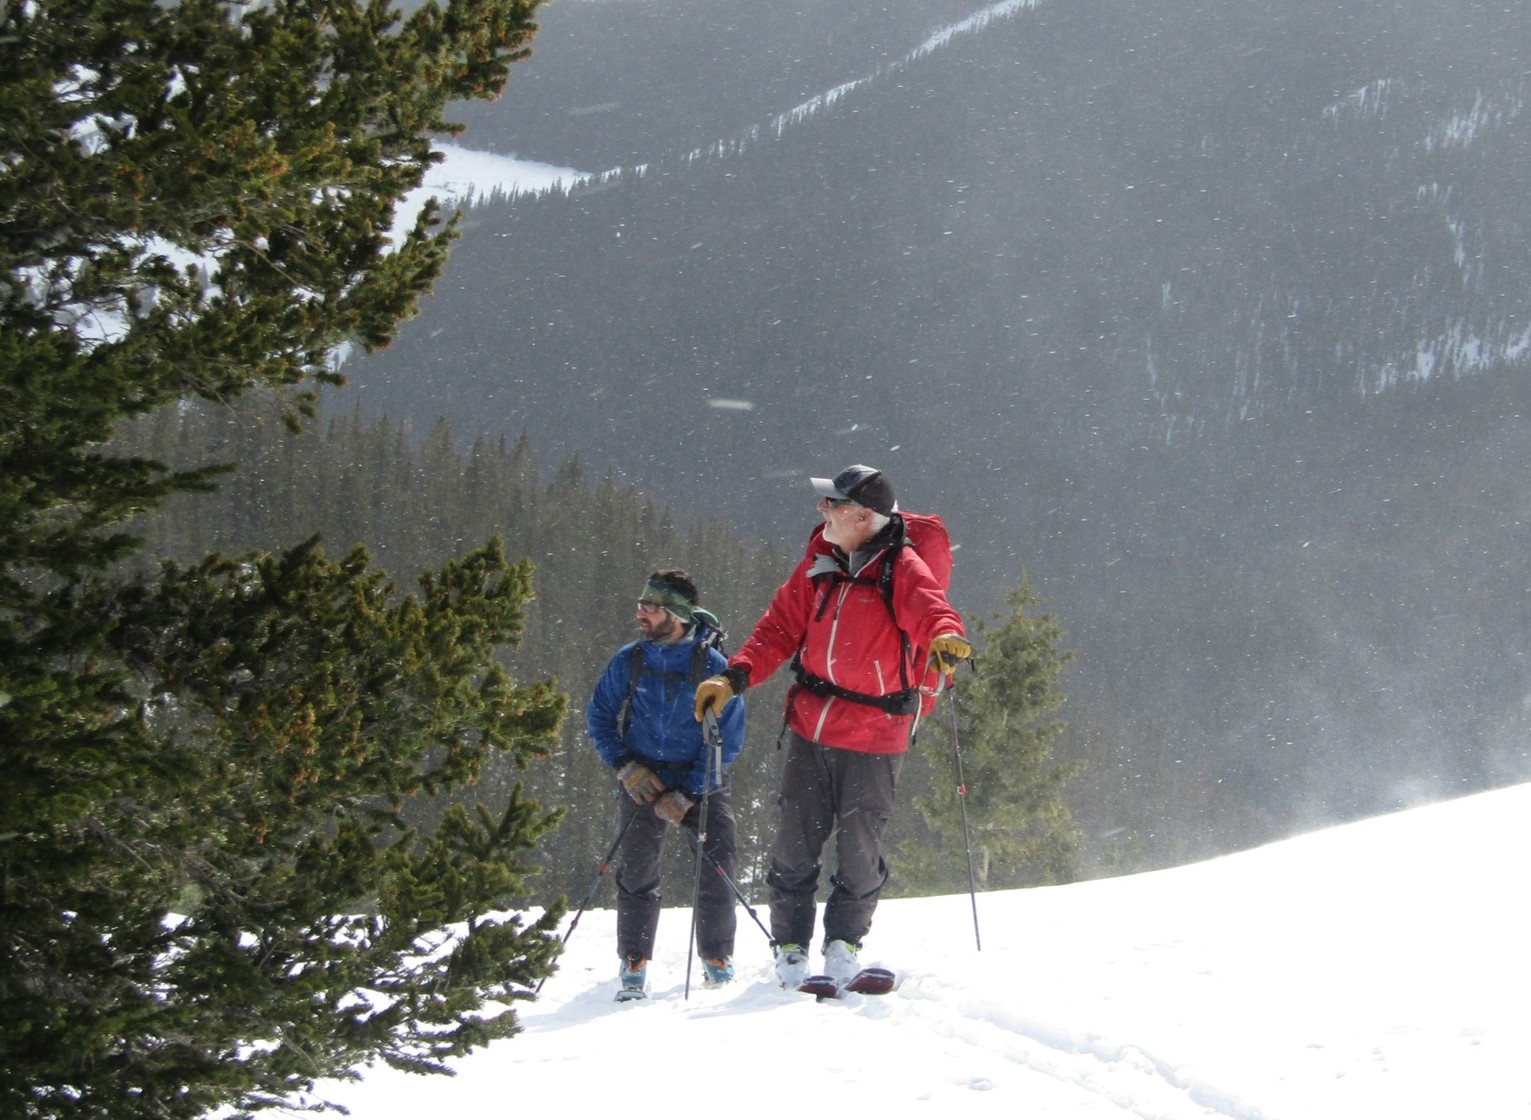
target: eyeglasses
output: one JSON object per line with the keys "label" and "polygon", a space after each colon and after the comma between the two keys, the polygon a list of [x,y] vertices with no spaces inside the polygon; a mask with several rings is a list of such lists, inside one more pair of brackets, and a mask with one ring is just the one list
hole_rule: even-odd
{"label": "eyeglasses", "polygon": [[851,499],[838,497],[823,496],[819,499],[829,508],[839,508],[856,504]]}
{"label": "eyeglasses", "polygon": [[653,614],[662,613],[665,609],[661,604],[640,600],[637,604],[637,609],[644,614]]}

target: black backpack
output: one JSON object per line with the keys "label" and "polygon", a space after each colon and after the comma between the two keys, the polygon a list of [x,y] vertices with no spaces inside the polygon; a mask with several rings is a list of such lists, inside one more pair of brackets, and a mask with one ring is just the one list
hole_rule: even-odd
{"label": "black backpack", "polygon": [[686,681],[693,689],[711,674],[709,667],[709,651],[715,649],[724,653],[723,641],[727,638],[716,615],[703,608],[694,608],[693,615],[696,625],[696,639],[693,646],[689,669],[685,672],[660,670],[649,667],[644,659],[644,653],[641,642],[635,642],[630,652],[630,675],[628,691],[619,718],[620,733],[625,742],[630,723],[633,697],[640,674],[667,680]]}

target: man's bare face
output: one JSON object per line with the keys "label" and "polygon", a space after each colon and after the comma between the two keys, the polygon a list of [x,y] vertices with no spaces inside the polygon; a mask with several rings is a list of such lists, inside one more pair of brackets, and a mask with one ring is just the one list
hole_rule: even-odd
{"label": "man's bare face", "polygon": [[679,638],[685,629],[676,616],[658,604],[640,602],[637,609],[636,618],[641,637],[645,640],[663,643],[673,642]]}

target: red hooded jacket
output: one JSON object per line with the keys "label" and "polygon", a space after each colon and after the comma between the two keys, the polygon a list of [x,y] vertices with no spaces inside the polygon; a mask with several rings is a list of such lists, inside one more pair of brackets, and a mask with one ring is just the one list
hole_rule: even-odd
{"label": "red hooded jacket", "polygon": [[[872,697],[888,696],[907,686],[921,687],[920,715],[930,710],[936,699],[937,674],[925,666],[930,639],[950,632],[966,636],[962,620],[947,600],[943,582],[912,545],[898,546],[907,533],[903,516],[894,514],[893,543],[878,549],[858,573],[847,572],[845,555],[824,539],[822,524],[811,534],[805,555],[775,595],[749,637],[729,661],[729,667],[745,670],[752,685],[763,681],[801,650],[801,666],[806,672],[841,689]],[[800,736],[818,744],[873,753],[897,753],[906,750],[916,713],[896,714],[835,695],[821,695],[801,686],[789,691],[787,722]],[[891,609],[877,578],[888,561],[893,564]],[[943,529],[939,530],[943,549],[937,563],[945,571],[949,561]]]}

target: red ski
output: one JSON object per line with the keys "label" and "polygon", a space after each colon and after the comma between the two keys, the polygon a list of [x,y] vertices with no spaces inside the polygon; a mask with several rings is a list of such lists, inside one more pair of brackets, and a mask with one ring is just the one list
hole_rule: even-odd
{"label": "red ski", "polygon": [[865,995],[886,995],[894,989],[895,973],[887,968],[869,967],[863,969],[842,986],[828,975],[815,975],[807,977],[796,989],[801,992],[813,995],[820,1000],[835,998],[850,993]]}

